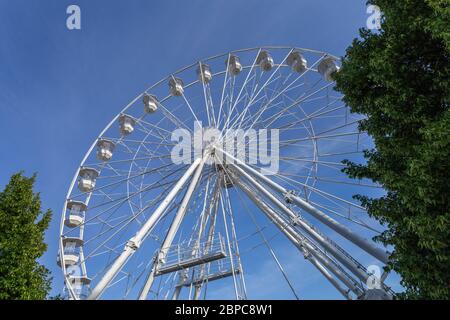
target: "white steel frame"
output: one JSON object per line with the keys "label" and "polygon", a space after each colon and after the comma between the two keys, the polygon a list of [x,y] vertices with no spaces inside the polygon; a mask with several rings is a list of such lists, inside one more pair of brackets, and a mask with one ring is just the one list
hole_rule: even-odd
{"label": "white steel frame", "polygon": [[[332,118],[334,113],[347,110],[344,104],[338,104],[341,99],[328,93],[333,84],[307,83],[305,78],[317,71],[317,66],[324,57],[339,58],[322,52],[308,49],[284,47],[266,47],[239,50],[205,59],[181,69],[158,82],[128,104],[105,128],[87,151],[71,182],[64,205],[61,219],[59,256],[69,298],[76,299],[81,298],[74,289],[64,259],[63,238],[72,233],[63,226],[68,213],[66,208],[69,200],[75,196],[82,197],[88,207],[93,197],[103,197],[103,203],[94,206],[96,214],[92,216],[86,215],[86,221],[80,226],[78,236],[83,239],[85,229],[96,223],[101,225],[100,231],[86,240],[87,244],[102,240],[96,249],[86,254],[84,248],[80,248],[81,276],[88,277],[86,262],[98,256],[115,253],[115,258],[107,264],[87,299],[98,299],[110,287],[119,281],[124,267],[147,239],[155,236],[153,230],[174,211],[174,217],[164,236],[156,257],[148,257],[147,274],[138,294],[138,299],[147,299],[157,277],[157,271],[180,232],[180,227],[194,204],[198,205],[200,214],[189,241],[198,250],[201,237],[212,242],[219,222],[223,224],[236,299],[245,299],[247,295],[242,261],[229,191],[221,185],[225,178],[232,182],[236,192],[241,191],[268,219],[346,299],[364,298],[368,290],[366,283],[374,277],[362,264],[306,220],[298,211],[305,212],[383,264],[389,262],[389,253],[330,216],[330,211],[340,217],[342,213],[308,198],[315,193],[340,207],[347,206],[360,210],[358,205],[315,187],[317,181],[333,183],[332,179],[317,177],[319,165],[334,170],[340,167],[340,163],[322,160],[322,157],[339,156],[339,153],[320,154],[319,142],[324,141],[341,142],[350,137],[361,137],[360,131],[341,131],[357,123],[357,119],[316,133],[313,120]],[[207,123],[223,131],[229,128],[268,128],[288,117],[293,120],[275,128],[285,131],[304,132],[306,136],[281,140],[281,147],[286,148],[303,143],[311,143],[312,149],[311,158],[281,156],[280,160],[287,164],[291,162],[298,166],[302,163],[308,171],[301,182],[299,175],[283,172],[271,177],[262,174],[256,166],[249,165],[215,145],[208,147],[203,155],[188,165],[176,166],[169,161],[168,153],[174,144],[170,138],[171,131],[163,127],[166,120],[174,127],[193,132],[186,118],[180,119],[177,110],[186,110],[193,121],[198,122],[200,117],[193,102],[186,92],[197,85],[201,86]],[[143,138],[136,140],[123,134],[118,138],[108,137],[108,133],[121,116],[128,113],[146,93],[151,93],[167,81],[192,69],[235,55],[253,53],[253,63],[241,65],[246,76],[235,93],[236,77],[229,75],[227,65],[224,70],[212,74],[212,78],[223,77],[223,84],[215,105],[213,87],[203,77],[186,83],[180,100],[182,104],[176,107],[167,105],[174,99],[168,95],[159,100],[157,112],[163,116],[157,121],[152,121],[143,116],[130,115]],[[97,141],[106,136],[133,158],[115,159],[101,163],[92,162]],[[100,173],[99,179],[117,179],[95,187],[92,191],[76,194],[75,188],[80,168],[94,164]],[[287,56],[295,50],[317,57],[302,74],[285,74]],[[283,52],[283,56],[268,74],[258,73],[257,57],[263,49]],[[178,299],[189,270],[176,272],[170,281],[177,282],[171,298]],[[110,248],[111,239],[125,234],[130,225],[135,229],[136,234],[126,240],[122,252],[119,245]],[[189,297],[199,300],[208,283],[197,283],[190,289]],[[300,106],[326,98],[326,105],[308,114]],[[280,270],[297,298],[294,288],[266,238],[262,236]],[[114,216],[124,203],[128,203],[131,216]],[[380,298],[392,298],[392,290],[382,282]],[[373,228],[349,215],[346,219],[368,228]],[[144,177],[157,174],[161,178],[149,184]],[[110,191],[126,183],[126,194]],[[204,264],[199,274],[205,276],[212,264]],[[159,194],[148,201],[145,195],[159,189]],[[225,159],[220,171],[214,165]],[[294,98],[289,94],[298,90],[302,93]],[[159,167],[151,167],[152,161],[159,161]],[[119,168],[125,164],[130,166],[128,171]],[[333,182],[353,185],[349,181]],[[353,153],[344,149],[342,155]],[[311,86],[303,91],[302,86]],[[101,174],[109,171],[110,176]],[[223,222],[218,219],[222,213]],[[213,159],[213,164],[206,164]]]}

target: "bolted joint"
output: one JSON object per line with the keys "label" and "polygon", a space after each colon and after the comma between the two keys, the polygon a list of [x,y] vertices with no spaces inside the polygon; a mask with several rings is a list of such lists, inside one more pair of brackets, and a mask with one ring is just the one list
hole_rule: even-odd
{"label": "bolted joint", "polygon": [[293,202],[293,197],[296,196],[296,195],[293,190],[291,190],[287,191],[284,195],[284,199],[287,204],[292,204]]}
{"label": "bolted joint", "polygon": [[164,264],[166,261],[166,255],[164,253],[160,252],[157,255],[156,259],[155,257],[155,262],[159,265]]}
{"label": "bolted joint", "polygon": [[299,225],[301,220],[300,216],[296,216],[295,218],[291,219],[291,222],[293,226],[295,226]]}
{"label": "bolted joint", "polygon": [[303,255],[306,260],[310,260],[311,256],[310,252],[309,252],[305,250],[303,250]]}
{"label": "bolted joint", "polygon": [[127,242],[125,246],[125,250],[129,248],[130,249],[134,251],[136,251],[140,246],[140,241],[137,241],[134,237],[127,241]]}

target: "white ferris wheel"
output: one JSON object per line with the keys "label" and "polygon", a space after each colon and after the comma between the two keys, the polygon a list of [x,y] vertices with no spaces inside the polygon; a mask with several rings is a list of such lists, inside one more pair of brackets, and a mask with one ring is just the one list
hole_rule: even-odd
{"label": "white ferris wheel", "polygon": [[[350,113],[340,94],[334,91],[333,73],[339,71],[339,57],[315,50],[287,47],[265,47],[238,50],[204,59],[172,73],[137,96],[104,128],[88,150],[76,171],[66,197],[61,219],[59,252],[57,261],[63,272],[67,297],[73,299],[209,299],[218,288],[228,287],[233,299],[245,299],[253,297],[245,278],[259,264],[263,250],[274,262],[274,273],[279,271],[294,299],[301,297],[278,255],[283,248],[296,248],[298,263],[309,263],[346,299],[392,299],[392,291],[384,282],[386,274],[378,275],[354,258],[366,255],[383,267],[388,261],[388,253],[369,239],[378,233],[380,226],[366,215],[365,209],[352,199],[352,194],[381,189],[369,181],[350,180],[342,170],[342,159],[361,161],[363,149],[371,146],[371,139],[357,128],[362,116]],[[199,152],[184,153],[191,161],[172,161],[175,147],[174,132],[196,135],[198,127],[215,129],[223,135],[218,139],[203,143]],[[224,147],[224,141],[232,141],[237,150],[253,150],[256,156],[253,162]],[[267,159],[278,160],[276,170],[269,172]],[[272,137],[264,146],[263,139]]]}

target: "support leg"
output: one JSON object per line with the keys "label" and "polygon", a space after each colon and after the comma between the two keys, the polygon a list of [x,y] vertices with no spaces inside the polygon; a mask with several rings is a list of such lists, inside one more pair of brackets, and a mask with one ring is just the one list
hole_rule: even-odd
{"label": "support leg", "polygon": [[124,250],[104,275],[88,297],[88,300],[93,300],[98,299],[109,284],[115,277],[129,259],[139,247],[143,239],[159,220],[169,205],[173,200],[203,159],[197,158],[192,164],[170,192],[134,237],[129,240],[125,246]]}

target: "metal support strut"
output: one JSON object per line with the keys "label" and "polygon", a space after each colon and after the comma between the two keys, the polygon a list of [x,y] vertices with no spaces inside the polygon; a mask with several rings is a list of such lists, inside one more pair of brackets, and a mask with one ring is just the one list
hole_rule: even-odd
{"label": "metal support strut", "polygon": [[345,226],[341,224],[299,197],[294,195],[288,190],[273,181],[248,165],[223,150],[216,150],[235,162],[246,171],[259,179],[280,193],[285,197],[326,225],[377,259],[387,265],[389,258],[389,253],[382,250],[366,239],[360,236]]}
{"label": "metal support strut", "polygon": [[141,291],[139,296],[139,300],[145,300],[151,287],[152,286],[159,263],[165,260],[168,250],[171,246],[177,232],[185,215],[187,207],[196,187],[201,176],[202,171],[207,157],[205,155],[202,159],[196,170],[189,186],[178,210],[162,245],[158,255],[151,271],[144,286]]}
{"label": "metal support strut", "polygon": [[109,284],[115,277],[134,253],[140,246],[141,243],[159,220],[167,208],[199,165],[202,161],[202,158],[197,158],[191,165],[162,202],[134,237],[129,240],[125,246],[124,250],[107,271],[88,297],[88,300],[93,300],[98,299]]}

